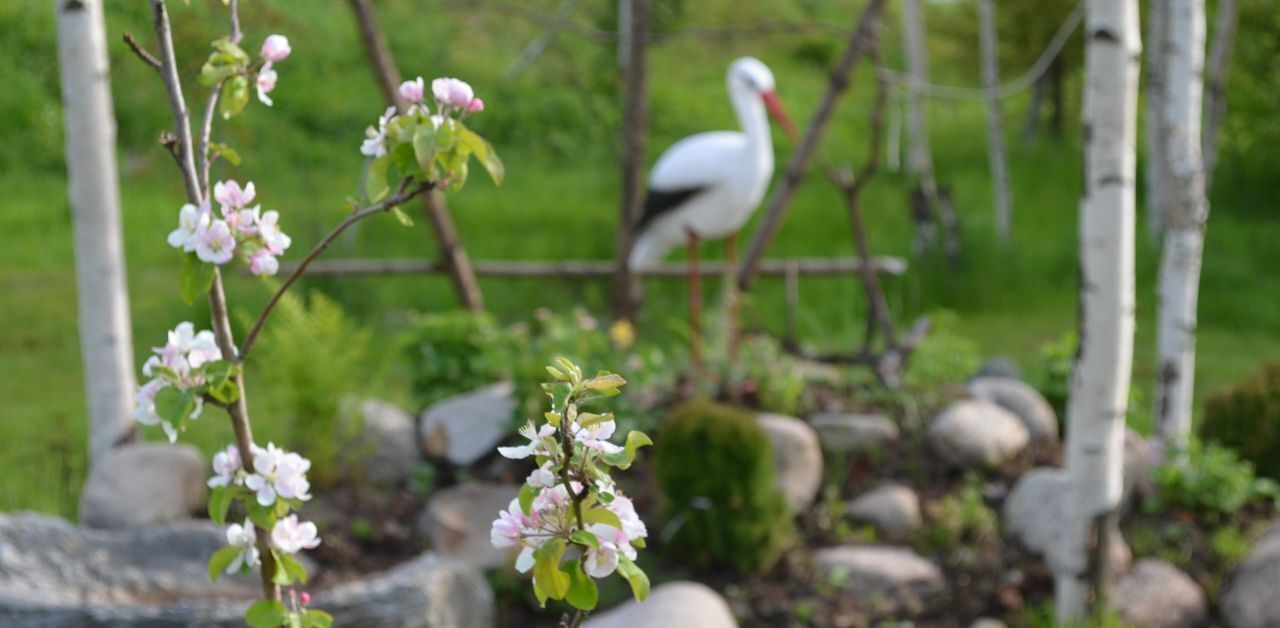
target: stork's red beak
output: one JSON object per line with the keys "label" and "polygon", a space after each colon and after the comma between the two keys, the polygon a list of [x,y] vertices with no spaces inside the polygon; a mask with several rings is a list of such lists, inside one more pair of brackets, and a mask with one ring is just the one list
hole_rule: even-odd
{"label": "stork's red beak", "polygon": [[798,135],[796,129],[787,115],[777,94],[775,91],[767,91],[762,94],[762,99],[770,115],[776,120],[793,143],[798,142]]}

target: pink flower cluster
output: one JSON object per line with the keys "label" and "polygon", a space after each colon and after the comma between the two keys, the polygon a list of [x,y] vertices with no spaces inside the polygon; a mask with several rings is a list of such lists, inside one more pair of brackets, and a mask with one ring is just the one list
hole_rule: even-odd
{"label": "pink flower cluster", "polygon": [[[316,525],[312,522],[300,522],[295,514],[278,519],[270,532],[271,545],[276,551],[294,555],[303,549],[312,549],[318,546],[320,542]],[[246,519],[243,524],[233,523],[228,525],[225,534],[228,545],[240,550],[225,570],[225,574],[233,574],[245,568],[257,568],[260,563],[261,554],[256,544],[257,540],[256,529],[250,520]]]}
{"label": "pink flower cluster", "polygon": [[[305,476],[312,463],[296,453],[285,451],[270,442],[266,448],[252,446],[252,470],[246,469],[237,446],[231,445],[214,456],[212,464],[214,476],[207,481],[210,488],[237,486],[246,488],[254,493],[256,502],[262,506],[274,506],[278,498],[305,501],[310,499],[309,482]],[[300,521],[294,513],[277,520],[271,531],[271,544],[278,551],[291,554],[318,546],[320,542],[314,522]],[[256,546],[256,532],[251,522],[246,520],[243,525],[234,523],[227,526],[226,535],[228,545],[239,548],[240,552],[228,567],[226,573],[233,573],[245,566],[256,567],[260,561],[260,553]]]}
{"label": "pink flower cluster", "polygon": [[[559,484],[542,489],[532,503],[529,514],[525,514],[518,499],[514,499],[492,524],[490,541],[496,548],[521,547],[516,563],[516,569],[522,573],[528,572],[534,565],[534,553],[537,548],[553,538],[567,538],[578,530],[575,515],[571,511],[572,501],[566,485]],[[583,564],[586,573],[596,578],[607,577],[617,568],[620,555],[634,561],[637,552],[632,542],[647,537],[647,529],[638,516],[630,499],[610,487],[613,498],[606,506],[620,521],[621,527],[600,523],[586,525],[586,530],[596,538],[598,546],[587,549]],[[574,483],[575,492],[581,490],[581,486]]]}
{"label": "pink flower cluster", "polygon": [[264,105],[273,106],[273,101],[268,94],[274,90],[279,76],[272,65],[284,60],[291,54],[291,48],[287,39],[284,35],[272,34],[266,38],[261,49],[261,55],[265,62],[258,72],[256,82],[257,97]]}
{"label": "pink flower cluster", "polygon": [[291,246],[291,238],[279,229],[279,212],[271,210],[262,213],[260,205],[250,206],[257,194],[252,181],[243,187],[235,180],[217,182],[214,187],[214,198],[220,205],[222,218],[215,217],[207,202],[199,206],[184,204],[179,213],[179,226],[169,234],[167,240],[170,245],[188,252],[195,252],[200,261],[221,265],[230,262],[238,251],[247,262],[252,273],[262,276],[274,275],[279,267],[277,257]]}
{"label": "pink flower cluster", "polygon": [[[163,347],[152,348],[154,354],[143,364],[142,374],[153,379],[137,388],[134,401],[134,416],[139,423],[150,426],[160,424],[171,442],[176,441],[178,429],[172,423],[157,414],[155,404],[156,395],[163,389],[171,386],[183,391],[199,387],[204,383],[203,376],[194,371],[223,357],[212,332],[207,330],[196,332],[192,323],[184,321],[168,333],[167,342]],[[192,419],[198,418],[202,409],[202,400],[200,396],[195,396],[195,410],[190,415]]]}
{"label": "pink flower cluster", "polygon": [[[401,83],[398,91],[401,98],[408,106],[407,113],[411,115],[419,114],[427,117],[438,127],[445,117],[455,113],[460,117],[483,111],[485,107],[484,102],[475,96],[472,87],[467,83],[455,78],[445,77],[434,79],[431,83],[432,94],[437,106],[437,113],[432,115],[426,101],[426,84],[423,76]],[[360,149],[361,153],[367,156],[377,158],[387,154],[388,124],[399,116],[395,107],[390,107],[380,116],[377,126],[368,127]]]}

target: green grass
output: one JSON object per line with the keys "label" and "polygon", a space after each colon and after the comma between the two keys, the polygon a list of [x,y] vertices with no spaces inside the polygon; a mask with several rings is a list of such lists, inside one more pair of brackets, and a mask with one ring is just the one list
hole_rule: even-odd
{"label": "green grass", "polygon": [[[612,258],[617,209],[616,110],[612,51],[565,33],[519,79],[505,80],[502,73],[538,30],[497,12],[450,10],[402,0],[384,3],[382,17],[406,75],[457,75],[471,80],[490,108],[472,126],[493,140],[507,162],[509,177],[500,190],[478,177],[450,201],[463,241],[476,259]],[[0,393],[6,404],[0,427],[0,510],[35,509],[72,515],[83,472],[84,403],[77,336],[71,226],[61,162],[61,125],[51,16],[39,2],[0,6],[0,58],[0,83],[23,88],[0,93],[0,121],[10,138],[0,149],[0,243],[6,253],[0,279]],[[1014,137],[1027,108],[1025,95],[1006,103],[1015,214],[1014,246],[1006,251],[995,245],[981,108],[973,103],[938,103],[930,112],[938,180],[952,189],[963,224],[965,256],[953,272],[932,259],[913,259],[909,275],[886,282],[891,305],[901,322],[941,308],[960,314],[956,331],[975,339],[983,351],[1029,362],[1038,346],[1075,327],[1076,229],[1081,161],[1074,127],[1064,140],[1024,145]],[[269,31],[289,33],[295,54],[281,65],[275,109],[252,104],[244,118],[218,126],[216,137],[237,147],[247,160],[241,168],[221,167],[214,176],[255,180],[264,205],[280,210],[296,245],[287,258],[296,259],[341,216],[341,204],[359,183],[361,131],[382,109],[343,3],[332,0],[320,10],[294,13],[266,0],[246,4],[245,21],[253,46]],[[1254,161],[1227,154],[1219,167],[1202,281],[1196,394],[1244,377],[1266,359],[1280,357],[1280,274],[1280,225],[1269,214],[1274,193]],[[174,169],[153,139],[170,124],[158,80],[118,43],[121,32],[150,33],[145,7],[111,5],[108,20],[120,132],[125,241],[137,363],[179,320],[208,321],[202,306],[185,306],[177,296],[176,254],[163,243],[183,197]],[[676,39],[653,50],[650,163],[672,140],[695,131],[733,126],[723,87],[723,69],[733,57],[750,52],[771,63],[792,116],[805,123],[825,87],[824,69],[812,61],[839,51],[831,34],[810,34],[747,40]],[[456,306],[449,284],[441,276],[304,280],[300,288],[320,288],[376,332],[377,356],[397,357],[391,341],[407,310],[439,310]],[[832,187],[816,176],[801,190],[770,255],[834,256],[852,254],[844,208]],[[860,285],[851,277],[802,281],[801,338],[829,349],[846,348],[860,336],[865,307]],[[482,280],[488,306],[504,321],[522,320],[536,307],[608,309],[607,283]],[[910,256],[912,236],[903,174],[884,173],[867,186],[864,203],[874,254]],[[389,218],[366,222],[340,239],[325,257],[432,257],[435,249],[423,223],[406,229]],[[774,17],[849,22],[854,2],[792,4],[776,17],[773,4],[685,3],[685,24],[748,23]],[[863,159],[871,86],[864,66],[837,114],[822,153],[837,162]],[[1153,380],[1156,250],[1145,239],[1139,242],[1139,314],[1134,385],[1148,388]],[[191,77],[222,23],[217,2],[194,1],[191,9],[174,4],[182,70]],[[646,337],[671,342],[685,307],[683,284],[650,284],[640,323]],[[260,440],[287,438],[278,395],[251,372],[270,365],[252,363],[248,391]],[[783,287],[775,280],[761,280],[751,298],[747,320],[778,332],[784,324]],[[270,294],[261,282],[238,276],[229,281],[233,311],[252,315]],[[229,428],[211,411],[185,438],[208,451],[229,440]],[[405,397],[394,368],[386,396]],[[598,6],[578,17],[608,27]],[[948,78],[957,71],[937,60],[936,73]],[[792,147],[780,142],[777,161],[784,164]],[[1069,103],[1078,104],[1078,86],[1072,84]],[[710,244],[704,255],[719,256],[719,244]],[[556,2],[542,0],[536,5],[550,12]],[[897,50],[890,28],[886,49]]]}

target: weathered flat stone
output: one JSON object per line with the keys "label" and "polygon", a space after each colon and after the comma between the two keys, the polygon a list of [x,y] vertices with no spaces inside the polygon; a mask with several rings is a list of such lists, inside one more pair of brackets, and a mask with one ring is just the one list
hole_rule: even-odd
{"label": "weathered flat stone", "polygon": [[824,450],[838,453],[865,454],[878,452],[900,439],[900,429],[891,419],[881,415],[865,414],[824,413],[810,417],[809,423],[817,433]]}
{"label": "weathered flat stone", "polygon": [[352,447],[344,450],[344,455],[350,454],[351,459],[347,462],[354,467],[360,475],[376,484],[398,484],[409,480],[422,459],[416,440],[415,420],[410,414],[390,403],[374,399],[350,403],[344,410],[344,420],[352,421],[359,420],[360,433]]}
{"label": "weathered flat stone", "polygon": [[797,418],[774,414],[761,414],[756,418],[771,442],[778,484],[792,513],[801,513],[813,503],[821,484],[823,469],[823,458],[817,435],[809,425]]}
{"label": "weathered flat stone", "polygon": [[1280,521],[1274,521],[1258,540],[1242,562],[1236,567],[1229,580],[1226,591],[1219,600],[1219,606],[1228,624],[1233,628],[1259,628],[1280,626],[1280,568]]}
{"label": "weathered flat stone", "polygon": [[440,401],[424,410],[419,421],[419,432],[424,453],[434,459],[445,459],[456,466],[466,466],[493,452],[500,442],[514,431],[513,416],[517,402],[514,395],[514,386],[507,381]]}
{"label": "weathered flat stone", "polygon": [[933,596],[945,587],[942,571],[930,561],[905,548],[870,545],[847,545],[817,550],[813,557],[814,565],[821,577],[856,596],[868,606],[886,611],[917,612],[925,607]]}
{"label": "weathered flat stone", "polygon": [[1117,582],[1108,600],[1112,607],[1124,621],[1143,628],[1193,628],[1204,624],[1207,618],[1207,602],[1203,591],[1193,579],[1166,561],[1155,559],[1138,560],[1129,574]]}
{"label": "weathered flat stone", "polygon": [[1037,390],[1024,382],[1013,379],[994,377],[979,377],[969,381],[968,390],[974,399],[991,402],[1004,408],[1019,418],[1027,429],[1032,445],[1053,445],[1059,441],[1059,421],[1051,405]]}
{"label": "weathered flat stone", "polygon": [[927,437],[934,451],[952,465],[965,468],[993,468],[1011,459],[1025,449],[1029,441],[1029,433],[1019,418],[1003,408],[990,402],[971,400],[963,400],[953,404],[932,421],[927,430]]}
{"label": "weathered flat stone", "polygon": [[910,488],[897,484],[886,484],[860,496],[848,505],[846,513],[854,519],[871,523],[884,532],[898,536],[904,536],[919,528],[922,522],[919,498]]}
{"label": "weathered flat stone", "polygon": [[594,615],[583,624],[583,628],[734,628],[738,625],[728,605],[720,595],[705,585],[695,582],[679,581],[661,585],[653,589],[648,599],[644,603],[627,602],[616,608]]}
{"label": "weathered flat stone", "polygon": [[430,497],[416,524],[417,533],[430,541],[433,549],[442,555],[482,569],[496,568],[513,564],[513,550],[494,548],[490,540],[491,524],[519,493],[519,486],[483,483],[468,483],[439,490]]}

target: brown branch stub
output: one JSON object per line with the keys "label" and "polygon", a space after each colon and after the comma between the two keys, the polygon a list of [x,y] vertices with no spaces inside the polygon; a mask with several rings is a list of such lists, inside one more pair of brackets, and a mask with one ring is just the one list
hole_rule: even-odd
{"label": "brown branch stub", "polygon": [[156,71],[161,73],[162,69],[161,62],[141,45],[132,34],[127,32],[123,34],[123,40],[139,59]]}

